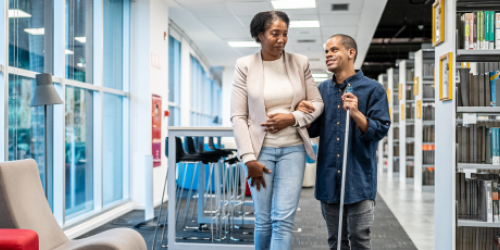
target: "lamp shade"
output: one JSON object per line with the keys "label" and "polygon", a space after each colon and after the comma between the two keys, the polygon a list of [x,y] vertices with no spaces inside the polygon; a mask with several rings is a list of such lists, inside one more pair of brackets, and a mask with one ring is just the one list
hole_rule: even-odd
{"label": "lamp shade", "polygon": [[45,74],[40,74],[36,75],[36,82],[37,86],[35,92],[31,105],[32,107],[35,106],[49,105],[58,104],[62,104],[63,102],[55,89],[53,85],[52,79],[52,75],[47,73],[43,73]]}

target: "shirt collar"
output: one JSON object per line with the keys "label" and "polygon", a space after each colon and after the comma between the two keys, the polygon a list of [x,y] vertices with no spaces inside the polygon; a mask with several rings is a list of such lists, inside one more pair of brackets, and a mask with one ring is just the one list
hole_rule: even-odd
{"label": "shirt collar", "polygon": [[363,70],[355,70],[356,72],[357,73],[349,77],[341,84],[340,84],[336,82],[335,73],[332,77],[332,82],[336,87],[341,88],[341,89],[345,87],[347,83],[351,83],[351,84],[356,81],[362,78],[364,75],[362,71]]}

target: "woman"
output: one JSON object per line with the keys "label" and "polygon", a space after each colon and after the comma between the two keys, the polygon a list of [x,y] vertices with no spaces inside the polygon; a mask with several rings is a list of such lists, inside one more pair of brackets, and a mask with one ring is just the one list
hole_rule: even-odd
{"label": "woman", "polygon": [[[256,14],[251,22],[250,31],[256,42],[261,44],[261,52],[241,58],[237,61],[231,100],[231,116],[239,157],[245,164],[255,208],[255,249],[291,249],[293,222],[299,199],[306,160],[306,151],[310,158],[315,159],[309,136],[305,126],[313,122],[323,111],[323,102],[311,74],[307,57],[285,52],[284,48],[287,42],[289,19],[285,12],[269,11]],[[315,110],[294,111],[296,106],[303,100],[312,101]]]}

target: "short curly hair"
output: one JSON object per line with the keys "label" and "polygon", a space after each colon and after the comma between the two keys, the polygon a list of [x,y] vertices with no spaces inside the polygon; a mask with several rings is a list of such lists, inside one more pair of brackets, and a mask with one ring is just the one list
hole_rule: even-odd
{"label": "short curly hair", "polygon": [[250,24],[250,30],[251,36],[257,43],[261,43],[260,39],[258,37],[259,34],[264,32],[267,30],[274,20],[279,19],[285,22],[288,28],[289,27],[290,21],[290,20],[288,16],[285,12],[279,11],[267,11],[265,12],[260,12],[255,15],[252,20]]}

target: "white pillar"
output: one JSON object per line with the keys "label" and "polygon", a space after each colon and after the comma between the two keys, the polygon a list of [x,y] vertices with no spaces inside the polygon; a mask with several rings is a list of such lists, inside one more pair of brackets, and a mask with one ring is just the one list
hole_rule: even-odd
{"label": "white pillar", "polygon": [[224,126],[228,127],[232,125],[230,119],[230,102],[232,86],[234,75],[235,67],[233,66],[227,66],[229,67],[224,67],[224,69],[222,79],[222,126]]}

